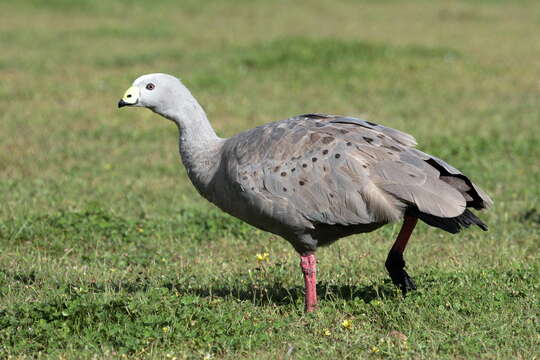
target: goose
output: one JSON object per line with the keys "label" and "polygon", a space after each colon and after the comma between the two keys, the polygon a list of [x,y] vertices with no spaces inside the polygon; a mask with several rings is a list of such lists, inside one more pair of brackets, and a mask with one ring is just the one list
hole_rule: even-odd
{"label": "goose", "polygon": [[139,76],[118,103],[118,107],[144,107],[174,122],[179,130],[179,151],[188,176],[198,193],[227,213],[260,229],[277,235],[288,241],[300,255],[300,264],[305,284],[305,311],[310,312],[317,308],[316,279],[316,251],[319,246],[326,246],[343,237],[355,234],[371,232],[387,224],[404,221],[384,265],[393,283],[404,293],[416,289],[415,283],[405,270],[404,251],[418,220],[453,234],[474,224],[486,231],[488,227],[470,209],[480,210],[489,208],[493,203],[488,195],[457,169],[436,157],[416,149],[416,141],[413,136],[395,129],[353,117],[313,113],[301,115],[256,127],[227,138],[217,136],[200,104],[178,78],[166,74],[157,73]]}

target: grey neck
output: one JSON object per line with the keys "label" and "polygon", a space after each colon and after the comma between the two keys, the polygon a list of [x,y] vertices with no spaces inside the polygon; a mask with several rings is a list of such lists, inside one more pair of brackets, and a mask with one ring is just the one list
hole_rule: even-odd
{"label": "grey neck", "polygon": [[170,109],[163,112],[162,115],[175,122],[179,130],[180,137],[179,142],[179,148],[182,160],[190,179],[201,195],[205,197],[209,195],[209,186],[216,173],[220,163],[220,153],[224,140],[218,137],[208,120],[204,111],[198,102],[186,89],[187,93],[182,95],[182,100],[183,104],[175,109]]}

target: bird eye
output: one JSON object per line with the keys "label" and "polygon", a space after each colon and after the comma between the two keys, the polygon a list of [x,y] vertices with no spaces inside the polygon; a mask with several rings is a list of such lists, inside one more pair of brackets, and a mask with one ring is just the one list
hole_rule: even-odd
{"label": "bird eye", "polygon": [[146,89],[149,90],[153,90],[155,87],[156,86],[152,83],[148,83],[146,86]]}

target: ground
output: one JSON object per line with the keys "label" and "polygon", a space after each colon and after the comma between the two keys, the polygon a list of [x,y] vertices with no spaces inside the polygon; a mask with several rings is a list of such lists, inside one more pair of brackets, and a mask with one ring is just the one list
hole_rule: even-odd
{"label": "ground", "polygon": [[[535,1],[458,0],[454,1],[231,1],[120,1],[29,0],[0,3],[0,135],[0,357],[24,358],[261,359],[357,358],[540,359],[540,161],[540,61],[540,4]],[[304,314],[302,280],[298,257],[285,241],[241,223],[217,210],[200,198],[188,181],[177,152],[177,131],[173,124],[144,109],[116,109],[116,103],[135,78],[151,71],[178,75],[202,103],[218,133],[225,137],[250,127],[302,113],[317,112],[357,116],[414,134],[422,150],[439,156],[469,175],[494,198],[495,207],[478,215],[491,227],[488,233],[475,228],[455,236],[420,224],[416,229],[405,257],[419,290],[404,297],[390,284],[383,262],[400,225],[387,226],[371,234],[348,238],[318,252],[320,308],[315,314]]]}

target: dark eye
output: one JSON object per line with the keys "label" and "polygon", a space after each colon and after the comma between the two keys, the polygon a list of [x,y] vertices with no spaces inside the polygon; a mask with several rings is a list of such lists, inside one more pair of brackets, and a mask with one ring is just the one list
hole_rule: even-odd
{"label": "dark eye", "polygon": [[155,87],[156,86],[152,83],[148,83],[146,86],[146,89],[149,90],[153,90]]}

